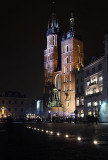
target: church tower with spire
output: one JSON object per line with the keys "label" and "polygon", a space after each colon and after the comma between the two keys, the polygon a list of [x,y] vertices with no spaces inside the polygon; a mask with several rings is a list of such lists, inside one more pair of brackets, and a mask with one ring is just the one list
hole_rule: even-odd
{"label": "church tower with spire", "polygon": [[48,22],[47,35],[47,47],[45,51],[44,52],[44,106],[49,110],[45,111],[51,110],[52,116],[56,115],[57,116],[63,116],[69,117],[74,113],[75,109],[75,75],[76,69],[80,70],[81,65],[83,68],[84,64],[84,59],[83,42],[82,42],[77,34],[75,27],[75,20],[73,14],[74,13],[71,13],[69,29],[66,35],[63,35],[62,39],[61,40],[60,28],[58,22],[56,18],[56,14],[53,12],[52,16],[51,21]]}
{"label": "church tower with spire", "polygon": [[62,80],[61,85],[61,104],[62,102],[64,112],[64,116],[70,116],[73,112],[74,114],[75,108],[75,73],[77,68],[79,71],[81,66],[84,67],[84,58],[83,43],[77,34],[76,30],[75,29],[75,20],[73,14],[74,13],[71,13],[70,22],[69,30],[68,31],[66,35],[67,36],[63,36],[61,44],[61,68],[62,72],[61,77]]}
{"label": "church tower with spire", "polygon": [[52,13],[51,21],[48,22],[48,26],[46,34],[47,38],[47,47],[45,51],[44,52],[44,102],[45,102],[44,106],[47,106],[48,104],[49,98],[52,93],[53,88],[55,87],[55,83],[54,78],[55,80],[55,75],[54,73],[58,71],[59,69],[60,71],[61,65],[61,56],[60,58],[61,54],[60,52],[61,50],[61,45],[60,47],[61,41],[60,34],[60,30],[59,26],[58,21],[56,18],[56,14],[54,13]]}

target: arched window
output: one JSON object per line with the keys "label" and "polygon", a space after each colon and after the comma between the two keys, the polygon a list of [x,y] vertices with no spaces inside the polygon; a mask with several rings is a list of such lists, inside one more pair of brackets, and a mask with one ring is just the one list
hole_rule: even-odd
{"label": "arched window", "polygon": [[70,85],[70,91],[71,89],[71,83]]}
{"label": "arched window", "polygon": [[65,75],[64,77],[64,83],[65,81]]}
{"label": "arched window", "polygon": [[71,71],[71,64],[70,66],[70,73]]}
{"label": "arched window", "polygon": [[71,61],[71,55],[70,57],[70,63]]}
{"label": "arched window", "polygon": [[56,75],[55,80],[55,87],[59,90],[61,90],[61,79],[60,75]]}
{"label": "arched window", "polygon": [[80,62],[80,57],[78,57],[78,65]]}
{"label": "arched window", "polygon": [[71,80],[71,73],[70,75],[70,82]]}
{"label": "arched window", "polygon": [[81,46],[77,45],[77,52],[80,53],[80,47]]}
{"label": "arched window", "polygon": [[66,50],[68,53],[69,49],[69,46],[66,46]]}
{"label": "arched window", "polygon": [[68,64],[69,63],[69,59],[67,55],[66,60],[66,64]]}
{"label": "arched window", "polygon": [[65,84],[64,86],[64,92],[65,90]]}
{"label": "arched window", "polygon": [[65,66],[64,68],[64,74],[65,72]]}

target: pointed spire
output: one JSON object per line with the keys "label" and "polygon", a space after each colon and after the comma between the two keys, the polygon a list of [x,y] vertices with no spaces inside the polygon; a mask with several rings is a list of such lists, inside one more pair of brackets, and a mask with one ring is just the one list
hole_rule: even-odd
{"label": "pointed spire", "polygon": [[75,25],[74,20],[73,12],[71,12],[70,25],[73,26]]}
{"label": "pointed spire", "polygon": [[71,12],[70,25],[70,30],[72,34],[73,38],[74,37],[75,31],[75,20],[73,14],[73,12]]}
{"label": "pointed spire", "polygon": [[55,1],[53,1],[52,4],[52,14],[51,18],[50,23],[48,21],[48,26],[47,35],[52,34],[53,34],[57,33],[58,35],[59,31],[59,27],[58,20],[56,20],[55,7]]}

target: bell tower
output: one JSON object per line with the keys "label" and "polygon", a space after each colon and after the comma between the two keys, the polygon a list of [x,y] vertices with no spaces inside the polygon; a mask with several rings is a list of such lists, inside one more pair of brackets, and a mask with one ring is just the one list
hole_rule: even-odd
{"label": "bell tower", "polygon": [[54,87],[54,72],[56,72],[60,67],[60,63],[59,59],[60,57],[59,48],[62,48],[58,46],[60,45],[59,44],[61,43],[59,43],[60,31],[58,21],[56,18],[56,14],[54,13],[52,13],[51,21],[48,22],[47,33],[46,31],[47,41],[47,47],[45,51],[44,52],[44,100],[45,104],[43,105],[47,106],[47,104],[48,98],[51,93],[51,92]]}

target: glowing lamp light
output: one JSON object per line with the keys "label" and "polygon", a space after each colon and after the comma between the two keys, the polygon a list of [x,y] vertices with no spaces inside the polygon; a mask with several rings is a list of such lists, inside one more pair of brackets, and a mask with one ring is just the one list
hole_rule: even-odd
{"label": "glowing lamp light", "polygon": [[31,127],[28,128],[31,129]]}
{"label": "glowing lamp light", "polygon": [[93,142],[96,146],[98,143],[98,141],[94,140]]}
{"label": "glowing lamp light", "polygon": [[48,112],[49,113],[51,113],[50,109]]}
{"label": "glowing lamp light", "polygon": [[67,134],[64,136],[67,138],[70,136]]}
{"label": "glowing lamp light", "polygon": [[36,130],[36,128],[33,129]]}
{"label": "glowing lamp light", "polygon": [[53,134],[52,130],[50,133],[51,134]]}
{"label": "glowing lamp light", "polygon": [[80,141],[81,141],[81,137],[77,137],[77,140]]}
{"label": "glowing lamp light", "polygon": [[48,133],[48,130],[45,132]]}
{"label": "glowing lamp light", "polygon": [[44,132],[43,128],[41,131]]}
{"label": "glowing lamp light", "polygon": [[60,133],[57,133],[57,136],[60,136]]}
{"label": "glowing lamp light", "polygon": [[39,131],[41,129],[36,129]]}

